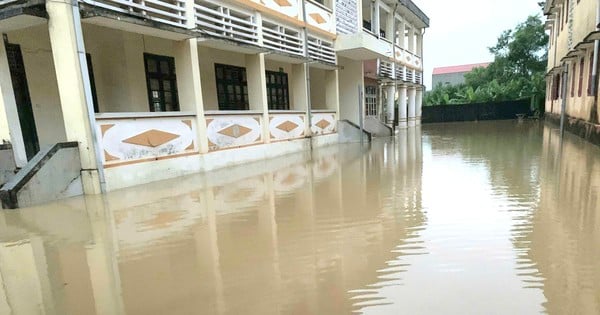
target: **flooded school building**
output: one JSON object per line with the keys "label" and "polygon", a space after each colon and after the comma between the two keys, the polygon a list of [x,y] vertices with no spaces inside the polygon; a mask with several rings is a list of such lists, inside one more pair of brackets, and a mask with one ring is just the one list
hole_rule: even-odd
{"label": "flooded school building", "polygon": [[[198,172],[203,172],[333,144],[349,138],[362,136],[356,126],[362,125],[366,111],[371,119],[369,126],[392,131],[393,117],[384,114],[382,97],[373,96],[371,91],[388,90],[388,113],[392,113],[396,97],[403,104],[398,125],[404,128],[418,124],[422,93],[422,35],[430,20],[412,1],[373,1],[249,0],[227,1],[203,0],[94,0],[76,1],[0,0],[0,30],[4,36],[0,49],[0,138],[4,139],[2,168],[3,202],[6,207],[22,206],[80,194],[94,194]],[[362,104],[365,90],[369,93],[368,105]]]}

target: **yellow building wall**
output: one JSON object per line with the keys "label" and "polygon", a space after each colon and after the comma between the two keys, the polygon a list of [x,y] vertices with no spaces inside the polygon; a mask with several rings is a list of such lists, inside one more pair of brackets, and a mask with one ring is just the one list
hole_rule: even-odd
{"label": "yellow building wall", "polygon": [[598,5],[597,0],[581,0],[578,4],[577,1],[572,1],[573,9],[573,15],[574,19],[572,20],[573,26],[573,41],[574,45],[578,43],[583,41],[586,36],[591,32],[595,30],[596,14]]}
{"label": "yellow building wall", "polygon": [[86,46],[86,52],[91,55],[100,112],[148,112],[149,108],[144,63],[144,53],[175,57],[174,41],[113,29],[88,24],[84,24],[84,38]]}
{"label": "yellow building wall", "polygon": [[[572,8],[572,16],[570,16],[570,21],[571,25],[564,23],[565,16],[561,16],[560,21],[556,21],[551,36],[559,36],[551,39],[548,51],[548,70],[561,66],[561,60],[587,36],[596,29],[595,25],[597,8],[597,1],[593,0],[581,0],[578,4],[577,1],[571,1]],[[592,47],[581,53],[580,57],[569,63],[569,70],[566,94],[566,115],[585,120],[589,120],[591,110],[594,100],[592,96],[588,96],[589,73],[592,62],[590,55],[593,52]],[[557,114],[561,114],[562,96],[557,100],[546,99],[546,112],[551,112]],[[580,69],[579,64],[580,58],[584,58],[584,66],[582,88],[582,96],[578,96]],[[569,34],[571,31],[571,47],[569,47]],[[551,89],[552,85],[548,85],[548,92],[551,96]],[[573,76],[575,76],[575,86],[573,86]],[[574,89],[574,95],[570,94],[572,89]]]}
{"label": "yellow building wall", "polygon": [[66,136],[61,108],[55,71],[47,24],[36,26],[7,33],[9,43],[20,44],[28,83],[29,91],[40,146],[45,146],[60,142],[66,141]]}
{"label": "yellow building wall", "polygon": [[310,89],[311,95],[311,105],[312,109],[328,109],[328,106],[326,98],[326,85],[327,87],[326,78],[326,71],[321,69],[314,68],[310,68],[310,81],[311,85]]}
{"label": "yellow building wall", "polygon": [[241,67],[246,67],[245,55],[244,54],[210,48],[201,46],[198,49],[200,68],[200,74],[202,81],[202,91],[204,107],[205,110],[218,110],[218,102],[216,88],[216,82],[214,65],[217,63],[231,65]]}

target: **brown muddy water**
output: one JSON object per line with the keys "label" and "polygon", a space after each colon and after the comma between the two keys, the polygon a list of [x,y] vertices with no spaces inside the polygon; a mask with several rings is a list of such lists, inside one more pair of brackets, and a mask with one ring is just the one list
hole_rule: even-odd
{"label": "brown muddy water", "polygon": [[568,135],[562,143],[556,130],[538,123],[489,122],[434,125],[402,133],[396,141],[378,140],[369,148],[350,145],[320,149],[312,155],[298,154],[217,172],[180,178],[93,197],[77,198],[33,208],[0,212],[0,314],[352,314],[600,314],[600,149]]}

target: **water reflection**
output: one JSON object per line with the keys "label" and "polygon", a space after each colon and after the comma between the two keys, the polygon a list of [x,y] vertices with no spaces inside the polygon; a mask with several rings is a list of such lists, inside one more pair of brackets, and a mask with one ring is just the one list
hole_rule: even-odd
{"label": "water reflection", "polygon": [[334,314],[355,312],[364,314],[481,313],[600,313],[600,241],[597,212],[600,206],[600,149],[570,137],[560,142],[556,131],[536,124],[518,124],[512,122],[438,125],[403,131],[395,141],[376,141],[367,149],[356,146],[333,147],[315,152],[313,156],[298,154],[200,176],[192,176],[120,191],[104,196],[77,198],[29,209],[0,213],[0,314]]}

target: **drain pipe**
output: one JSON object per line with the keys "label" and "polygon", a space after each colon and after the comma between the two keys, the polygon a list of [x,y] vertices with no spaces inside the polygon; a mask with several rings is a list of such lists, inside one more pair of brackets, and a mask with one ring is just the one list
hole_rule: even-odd
{"label": "drain pipe", "polygon": [[562,73],[563,73],[562,78],[562,85],[561,89],[562,97],[561,111],[560,124],[560,130],[561,138],[563,137],[565,128],[566,110],[567,88],[568,82],[568,66],[566,62],[566,61],[563,62]]}
{"label": "drain pipe", "polygon": [[311,101],[310,76],[310,64],[308,44],[307,16],[306,11],[306,0],[302,0],[303,27],[304,39],[304,43],[303,47],[306,60],[304,63],[304,65],[306,76],[306,83],[307,87],[306,89],[307,111],[308,130],[306,135],[310,140],[310,149],[312,152],[313,148],[312,125],[312,105]]}
{"label": "drain pipe", "polygon": [[83,32],[81,26],[81,21],[79,8],[79,4],[77,0],[72,0],[71,4],[72,8],[73,21],[80,67],[84,90],[86,105],[91,132],[92,140],[92,149],[94,150],[96,159],[96,165],[100,182],[100,188],[102,193],[106,193],[106,184],[103,164],[102,163],[102,157],[100,151],[100,147],[97,136],[97,132],[95,126],[96,122],[95,117],[95,113],[93,105],[93,100],[89,78],[88,68],[83,37]]}
{"label": "drain pipe", "polygon": [[[393,19],[392,30],[393,36],[392,43],[392,47],[393,69],[393,74],[394,82],[393,80],[394,88],[394,95],[392,95],[394,107],[392,108],[392,112],[394,119],[392,119],[392,129],[395,136],[396,126],[395,122],[398,117],[396,117],[395,110],[396,100],[395,100],[397,92],[398,87],[397,80],[397,70],[396,47],[396,32],[397,34],[396,27],[396,13],[398,6],[398,2],[396,2],[392,14],[392,21]],[[402,40],[404,40],[404,34],[402,34]],[[397,114],[399,115],[400,110]]]}
{"label": "drain pipe", "polygon": [[[595,40],[594,43],[593,64],[592,69],[592,82],[591,93],[594,97],[593,105],[591,110],[590,117],[590,122],[594,123],[598,123],[598,117],[597,113],[598,101],[597,96],[598,98],[598,63],[600,44],[600,40]],[[600,31],[600,0],[597,1],[596,24],[596,31]]]}

